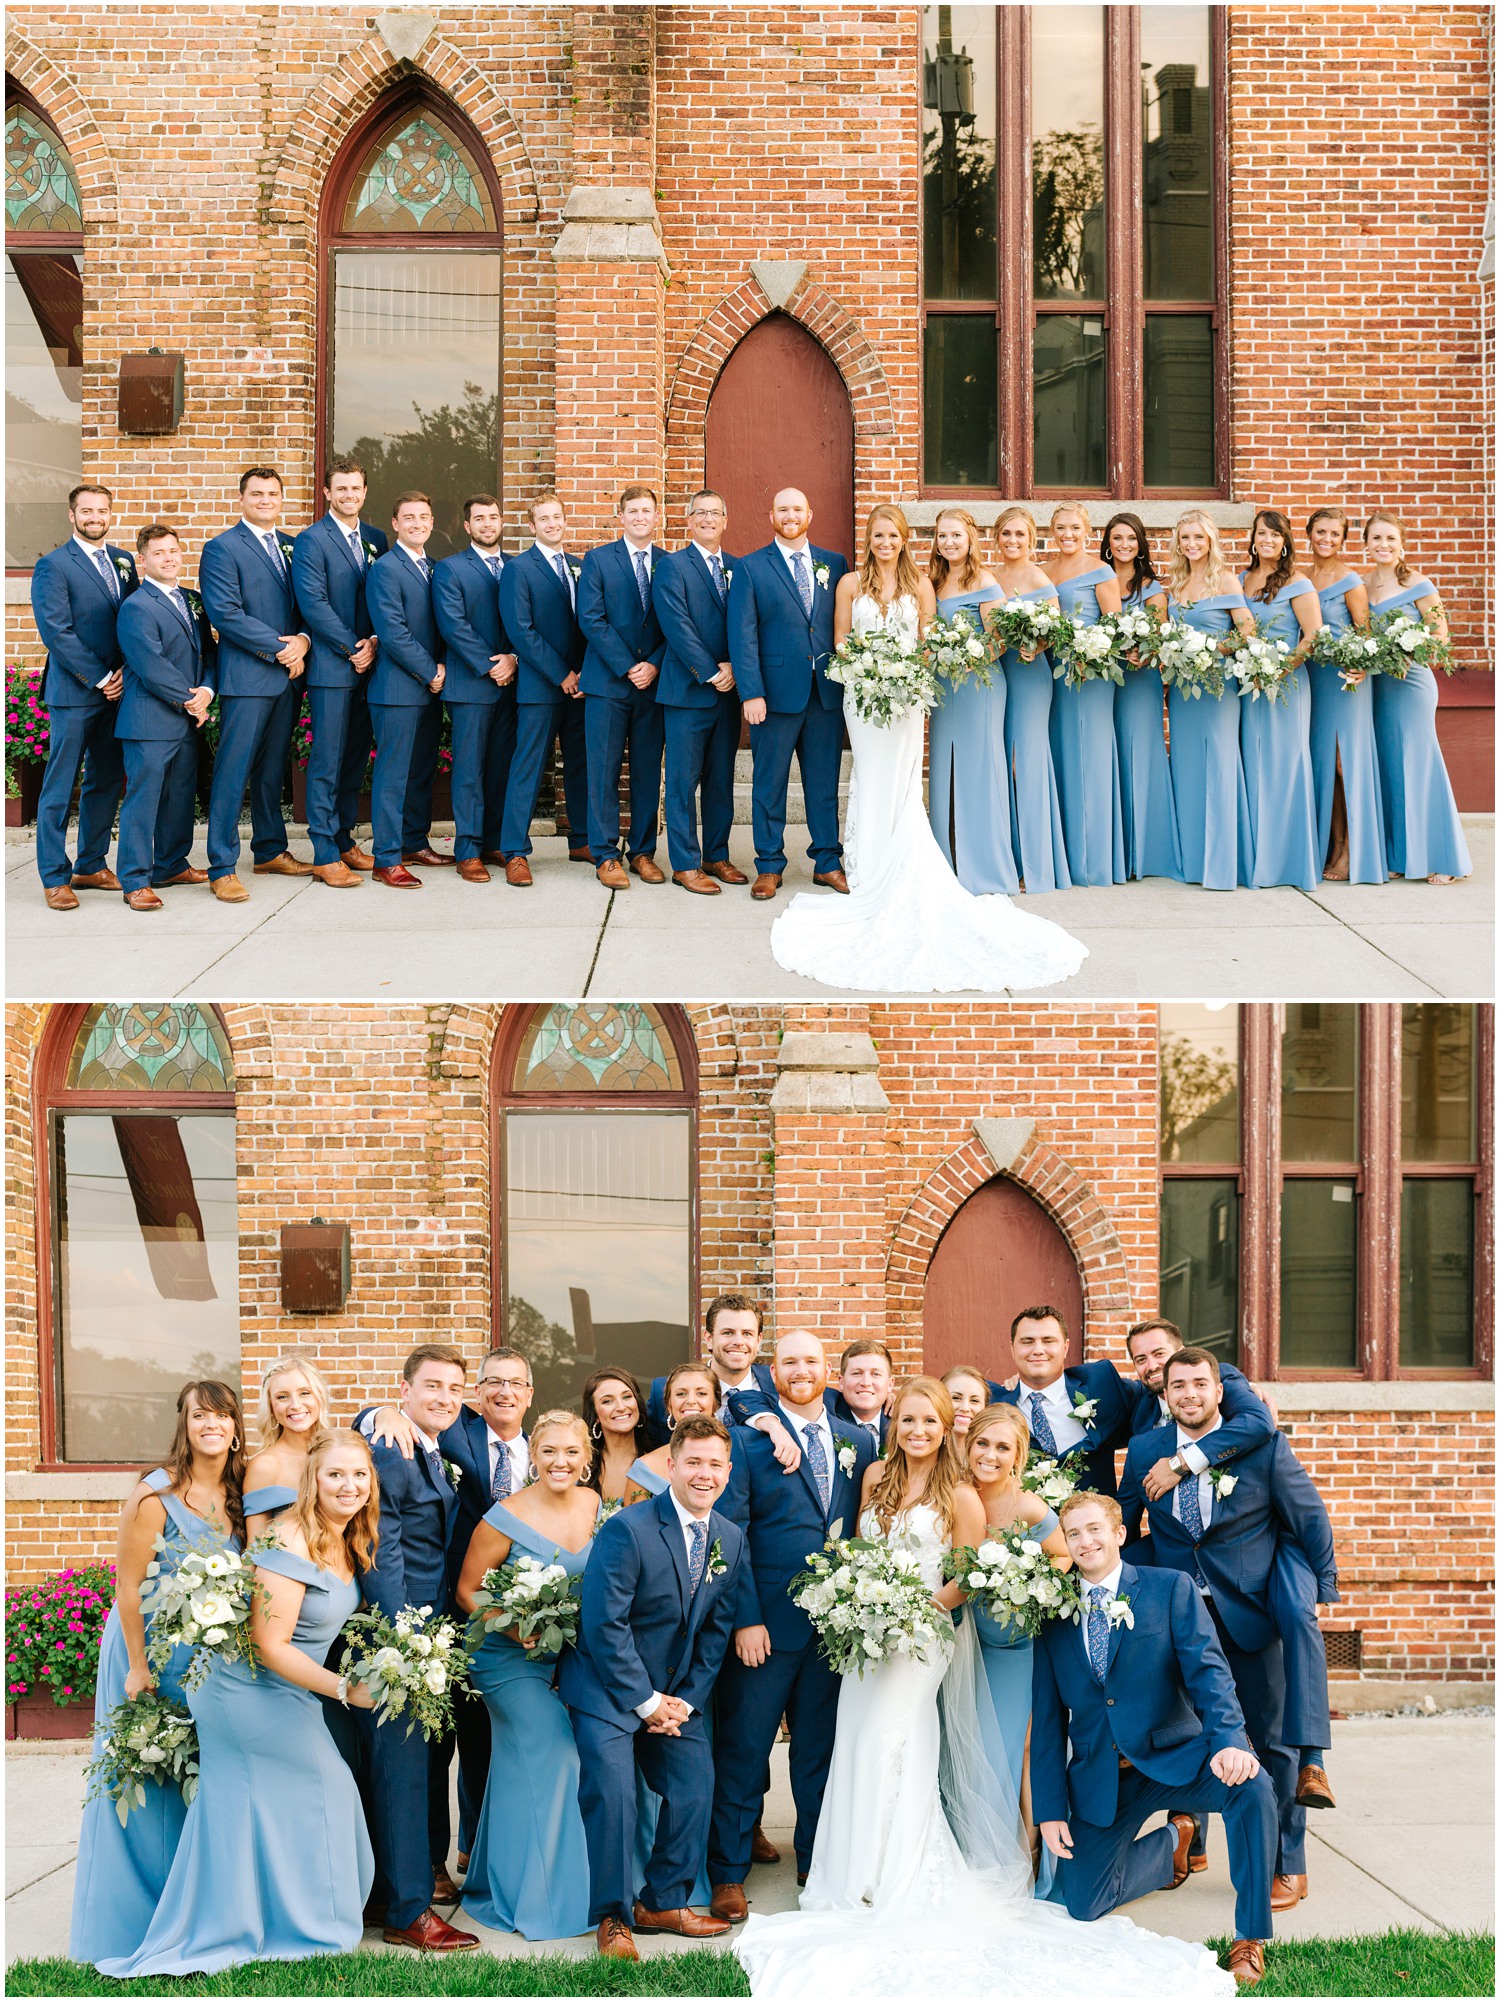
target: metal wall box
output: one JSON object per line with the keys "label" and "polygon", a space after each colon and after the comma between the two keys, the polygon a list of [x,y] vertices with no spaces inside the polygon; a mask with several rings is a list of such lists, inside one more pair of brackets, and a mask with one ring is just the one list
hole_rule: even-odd
{"label": "metal wall box", "polygon": [[121,431],[133,435],[161,435],[175,432],[181,420],[184,406],[184,356],[180,353],[168,353],[153,349],[144,353],[128,353],[121,356],[118,397],[118,420]]}
{"label": "metal wall box", "polygon": [[316,1219],[309,1224],[284,1224],[281,1229],[281,1299],[284,1310],[292,1313],[321,1314],[342,1312],[350,1288],[350,1226]]}

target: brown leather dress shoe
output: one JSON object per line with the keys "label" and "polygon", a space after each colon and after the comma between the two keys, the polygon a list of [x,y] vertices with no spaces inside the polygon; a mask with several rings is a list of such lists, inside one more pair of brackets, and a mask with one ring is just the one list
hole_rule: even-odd
{"label": "brown leather dress shoe", "polygon": [[614,857],[597,866],[596,875],[600,883],[612,891],[624,891],[630,888],[629,878],[622,863]]}
{"label": "brown leather dress shoe", "polygon": [[1272,1912],[1283,1912],[1293,1909],[1308,1896],[1308,1877],[1304,1874],[1276,1874],[1273,1878],[1270,1903]]}
{"label": "brown leather dress shoe", "polygon": [[521,887],[533,885],[533,878],[527,858],[522,855],[514,855],[505,863],[505,879],[510,885]]}
{"label": "brown leather dress shoe", "polygon": [[508,858],[501,851],[482,851],[479,859],[487,864],[492,864],[503,871]]}
{"label": "brown leather dress shoe", "polygon": [[340,859],[352,870],[365,873],[372,871],[374,867],[374,857],[355,844],[348,850],[342,852]]}
{"label": "brown leather dress shoe", "polygon": [[674,871],[672,877],[674,883],[694,894],[715,896],[722,893],[719,885],[701,869],[690,869],[683,871]]}
{"label": "brown leather dress shoe", "polygon": [[200,885],[208,882],[208,871],[193,867],[189,867],[152,886],[156,888],[184,885]]}
{"label": "brown leather dress shoe", "polygon": [[578,847],[569,846],[568,858],[570,862],[593,864],[592,850],[588,846]]}
{"label": "brown leather dress shoe", "polygon": [[459,879],[466,882],[480,884],[488,883],[491,879],[490,872],[477,857],[461,859],[457,864],[457,874]]}
{"label": "brown leather dress shoe", "polygon": [[152,911],[164,908],[163,900],[148,886],[124,894],[124,901],[128,908],[138,911]]}
{"label": "brown leather dress shoe", "polygon": [[751,1844],[751,1859],[754,1864],[771,1865],[781,1861],[781,1853],[765,1834],[761,1822],[757,1820],[752,1831]]}
{"label": "brown leather dress shoe", "polygon": [[335,889],[362,886],[362,877],[340,860],[327,864],[313,866],[312,873],[315,879]]}
{"label": "brown leather dress shoe", "polygon": [[75,890],[95,890],[119,892],[122,886],[114,872],[107,868],[87,874],[74,874],[71,879],[71,887]]}
{"label": "brown leather dress shoe", "polygon": [[220,901],[232,904],[238,904],[249,900],[249,894],[236,875],[231,874],[220,878],[211,879],[210,887],[214,896]]}
{"label": "brown leather dress shoe", "polygon": [[470,1859],[468,1855],[460,1851],[456,1855],[456,1867],[459,1874],[466,1874],[469,1866]]}
{"label": "brown leather dress shoe", "polygon": [[1199,1824],[1195,1816],[1184,1810],[1170,1814],[1168,1825],[1174,1829],[1177,1838],[1173,1858],[1173,1875],[1169,1888],[1175,1890],[1185,1883],[1190,1873],[1189,1851],[1195,1838],[1199,1833]]}
{"label": "brown leather dress shoe", "polygon": [[815,885],[830,888],[841,894],[849,894],[849,886],[844,871],[840,868],[831,871],[814,874],[813,881]]}
{"label": "brown leather dress shoe", "polygon": [[618,1917],[610,1916],[601,1921],[596,1931],[596,1951],[600,1957],[629,1961],[639,1961],[640,1957],[629,1926]]}
{"label": "brown leather dress shoe", "polygon": [[1235,1978],[1238,1987],[1247,1988],[1258,1984],[1264,1978],[1264,1948],[1262,1942],[1236,1939],[1223,1965]]}
{"label": "brown leather dress shoe", "polygon": [[253,865],[254,873],[300,877],[313,873],[313,865],[299,860],[288,851],[265,862],[257,862]]}
{"label": "brown leather dress shoe", "polygon": [[455,1905],[460,1901],[461,1892],[444,1866],[435,1866],[432,1902],[434,1906],[442,1904]]}
{"label": "brown leather dress shoe", "polygon": [[751,888],[751,895],[753,899],[762,901],[774,898],[782,882],[782,874],[773,872],[758,873]]}
{"label": "brown leather dress shoe", "polygon": [[55,910],[73,910],[79,908],[79,901],[70,886],[63,884],[44,887],[44,898],[48,907]]}
{"label": "brown leather dress shoe", "polygon": [[403,1929],[386,1927],[383,1932],[383,1940],[388,1944],[409,1946],[418,1950],[443,1952],[478,1948],[478,1935],[454,1928],[442,1919],[437,1912],[429,1907],[409,1926]]}
{"label": "brown leather dress shoe", "polygon": [[630,869],[644,882],[650,884],[660,884],[666,881],[665,874],[651,856],[643,854],[631,858]]}
{"label": "brown leather dress shoe", "polygon": [[732,886],[744,886],[749,880],[748,876],[727,860],[719,862],[711,862],[704,865],[705,872],[722,883]]}
{"label": "brown leather dress shoe", "polygon": [[421,887],[421,880],[400,864],[390,867],[376,867],[373,872],[374,880],[392,888],[403,889]]}
{"label": "brown leather dress shoe", "polygon": [[731,1929],[728,1921],[696,1912],[688,1907],[662,1912],[650,1912],[637,1899],[633,1908],[633,1923],[636,1931],[649,1934],[668,1933],[687,1938],[703,1938],[720,1937]]}
{"label": "brown leather dress shoe", "polygon": [[417,850],[403,853],[402,864],[426,867],[440,867],[455,866],[455,856],[442,854],[428,846]]}
{"label": "brown leather dress shoe", "polygon": [[1295,1800],[1296,1804],[1305,1808],[1320,1808],[1333,1809],[1336,1805],[1325,1770],[1318,1766],[1304,1765],[1299,1768],[1298,1782]]}
{"label": "brown leather dress shoe", "polygon": [[743,1923],[748,1918],[748,1903],[742,1884],[731,1883],[712,1887],[709,1910],[713,1915],[731,1925]]}

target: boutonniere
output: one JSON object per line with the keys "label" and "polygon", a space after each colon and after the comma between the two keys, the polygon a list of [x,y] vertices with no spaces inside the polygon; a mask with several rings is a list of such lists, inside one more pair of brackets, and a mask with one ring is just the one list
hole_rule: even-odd
{"label": "boutonniere", "polygon": [[292,538],[278,535],[277,539],[283,558],[290,562],[294,546]]}
{"label": "boutonniere", "polygon": [[128,579],[132,573],[132,564],[131,559],[125,556],[118,556],[114,559],[116,569],[121,576]]}
{"label": "boutonniere", "polygon": [[1120,1624],[1133,1631],[1134,1621],[1128,1598],[1120,1596],[1108,1601],[1105,1609],[1111,1630]]}
{"label": "boutonniere", "polygon": [[824,588],[828,585],[830,574],[829,567],[825,564],[816,565],[814,574],[818,586]]}
{"label": "boutonniere", "polygon": [[201,597],[196,591],[183,587],[182,595],[191,613],[196,616],[202,612],[203,606]]}
{"label": "boutonniere", "polygon": [[444,1473],[455,1493],[460,1489],[462,1478],[462,1470],[459,1465],[451,1460],[444,1458],[441,1462]]}
{"label": "boutonniere", "polygon": [[1080,1392],[1074,1395],[1072,1402],[1072,1410],[1078,1421],[1086,1428],[1092,1424],[1097,1414],[1098,1399],[1089,1397]]}
{"label": "boutonniere", "polygon": [[716,1538],[712,1544],[708,1553],[705,1573],[710,1580],[724,1575],[729,1567],[723,1557],[721,1539]]}
{"label": "boutonniere", "polygon": [[838,1449],[837,1458],[841,1472],[847,1477],[852,1476],[855,1466],[857,1457],[855,1448],[848,1444],[843,1444]]}
{"label": "boutonniere", "polygon": [[380,553],[376,545],[369,539],[361,537],[361,547],[367,557],[372,561],[377,560]]}
{"label": "boutonniere", "polygon": [[1238,1476],[1233,1473],[1218,1467],[1213,1467],[1208,1470],[1208,1477],[1212,1488],[1217,1495],[1228,1498],[1237,1484]]}
{"label": "boutonniere", "polygon": [[723,571],[726,586],[732,584],[733,572],[732,568],[725,567]]}
{"label": "boutonniere", "polygon": [[581,575],[581,565],[575,562],[567,561],[567,567],[571,575],[576,581]]}

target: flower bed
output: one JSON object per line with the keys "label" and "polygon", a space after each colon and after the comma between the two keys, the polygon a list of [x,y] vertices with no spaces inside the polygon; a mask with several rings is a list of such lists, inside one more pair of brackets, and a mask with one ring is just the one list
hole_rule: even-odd
{"label": "flower bed", "polygon": [[66,1737],[87,1735],[91,1728],[101,1640],[114,1595],[114,1566],[99,1562],[8,1590],[5,1598],[7,1737]]}
{"label": "flower bed", "polygon": [[7,662],[6,673],[5,772],[6,824],[22,825],[33,821],[49,744],[49,716],[40,699],[41,671]]}

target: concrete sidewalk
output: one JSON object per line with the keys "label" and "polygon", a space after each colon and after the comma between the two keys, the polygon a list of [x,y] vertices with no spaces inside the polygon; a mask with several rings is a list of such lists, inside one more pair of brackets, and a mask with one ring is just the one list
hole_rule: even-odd
{"label": "concrete sidewalk", "polygon": [[[1336,1722],[1328,1769],[1341,1806],[1309,1817],[1309,1898],[1276,1922],[1279,1938],[1376,1933],[1398,1926],[1440,1933],[1494,1928],[1494,1716],[1444,1712],[1432,1718],[1362,1717]],[[86,1748],[21,1750],[6,1747],[6,1958],[32,1958],[66,1951]],[[1209,1836],[1209,1869],[1170,1897],[1159,1894],[1126,1909],[1146,1929],[1194,1939],[1233,1933],[1233,1903],[1221,1826]],[[781,1865],[754,1871],[748,1890],[756,1912],[792,1909],[797,1895],[791,1847],[792,1807],[786,1772],[786,1746],[774,1752],[765,1826],[784,1852]],[[487,1951],[509,1955],[544,1949],[470,1923]],[[582,1956],[593,1952],[592,1937],[549,1943],[554,1949]],[[678,1950],[674,1940],[642,1937],[637,1944],[647,1954]],[[363,1943],[379,1948],[381,1936],[372,1930]]]}
{"label": "concrete sidewalk", "polygon": [[[366,881],[358,891],[332,892],[313,880],[253,876],[247,852],[240,869],[251,901],[222,906],[205,887],[168,890],[161,913],[133,914],[118,896],[84,893],[77,911],[54,914],[43,903],[30,830],[12,830],[5,847],[8,997],[95,1000],[101,995],[188,996],[209,1000],[347,998],[625,999],[660,993],[684,1000],[831,999],[839,991],[782,971],[771,956],[768,932],[793,891],[812,888],[805,828],[788,826],[786,847],[793,861],[780,896],[758,904],[741,888],[711,899],[633,881],[628,893],[605,892],[588,866],[568,863],[561,838],[538,840],[532,889],[462,884],[451,870],[424,871],[422,890],[397,893]],[[1049,998],[1420,1000],[1439,998],[1488,999],[1494,994],[1494,817],[1470,816],[1464,821],[1476,872],[1461,884],[1324,885],[1311,895],[1288,889],[1213,893],[1161,880],[1024,897],[1020,907],[1056,921],[1088,945],[1090,956],[1073,980],[1041,991]],[[754,868],[749,828],[736,825],[731,850],[739,867]],[[294,853],[309,852],[300,828],[293,835]],[[205,861],[201,828],[194,861]]]}

